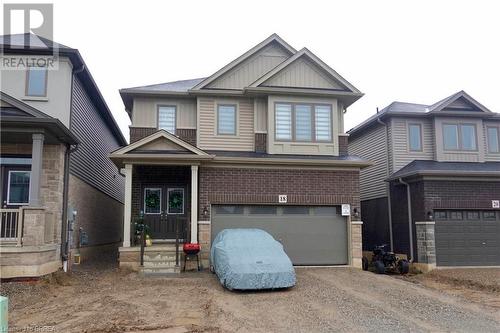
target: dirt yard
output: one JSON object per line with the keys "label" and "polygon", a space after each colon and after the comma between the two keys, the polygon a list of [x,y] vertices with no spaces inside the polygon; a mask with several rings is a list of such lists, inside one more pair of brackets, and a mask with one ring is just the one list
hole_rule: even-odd
{"label": "dirt yard", "polygon": [[438,269],[426,274],[421,274],[405,277],[403,279],[426,287],[444,292],[450,295],[462,297],[470,301],[479,303],[500,310],[500,268],[467,268],[459,269],[456,268],[452,269]]}
{"label": "dirt yard", "polygon": [[[26,330],[44,332],[162,332],[166,333],[195,332],[324,332],[341,331],[345,332],[404,331],[424,332],[433,331],[467,331],[495,332],[500,326],[500,304],[481,302],[480,298],[472,302],[461,294],[444,293],[438,289],[449,284],[433,285],[430,281],[440,284],[443,272],[439,271],[427,277],[415,276],[406,280],[389,276],[383,276],[348,268],[297,268],[298,283],[295,288],[285,291],[261,292],[231,292],[223,289],[213,275],[207,272],[187,274],[180,278],[141,278],[135,273],[121,271],[109,265],[82,267],[70,276],[59,274],[44,281],[33,283],[3,283],[0,294],[10,296],[10,324],[12,332]],[[499,298],[498,289],[480,292]],[[498,274],[486,272],[498,280]]]}

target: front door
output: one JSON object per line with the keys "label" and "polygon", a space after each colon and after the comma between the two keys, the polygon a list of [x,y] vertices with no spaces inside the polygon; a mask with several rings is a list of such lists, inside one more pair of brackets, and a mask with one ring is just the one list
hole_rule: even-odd
{"label": "front door", "polygon": [[181,186],[148,185],[143,187],[143,198],[142,202],[145,222],[149,227],[150,236],[154,239],[176,239],[176,221],[178,221],[181,231],[183,230],[187,220],[187,211],[186,188]]}

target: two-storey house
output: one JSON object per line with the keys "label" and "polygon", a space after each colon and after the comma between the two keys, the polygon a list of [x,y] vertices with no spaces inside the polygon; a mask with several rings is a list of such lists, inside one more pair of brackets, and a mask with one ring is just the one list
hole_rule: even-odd
{"label": "two-storey house", "polygon": [[429,266],[492,265],[500,264],[500,167],[500,114],[492,112],[465,92],[461,91],[431,105],[394,102],[356,127],[349,131],[349,152],[374,161],[373,165],[361,171],[361,202],[364,223],[363,234],[365,250],[370,250],[377,244],[388,243],[396,252],[408,254],[413,260]]}
{"label": "two-storey house", "polygon": [[[362,96],[361,92],[306,48],[297,50],[274,34],[209,77],[158,84],[119,90],[132,123],[130,130],[131,144],[111,153],[111,158],[121,169],[126,178],[123,246],[120,250],[120,264],[138,268],[138,248],[133,246],[134,224],[142,215],[153,240],[153,246],[163,244],[167,248],[170,241],[177,238],[176,230],[181,230],[181,240],[201,243],[205,262],[209,252],[211,241],[220,230],[227,228],[252,227],[265,229],[282,243],[295,265],[310,265],[361,264],[361,221],[354,221],[359,214],[359,170],[367,165],[367,161],[347,155],[347,138],[343,128],[343,118],[347,108]],[[346,205],[342,215],[341,204],[350,205],[351,212]]]}
{"label": "two-storey house", "polygon": [[37,35],[2,35],[0,42],[0,54],[2,65],[0,87],[0,115],[1,133],[0,156],[1,207],[0,242],[0,278],[34,277],[50,273],[71,262],[71,248],[83,258],[101,254],[105,250],[116,250],[121,239],[124,180],[107,154],[126,143],[78,50],[58,44]]}

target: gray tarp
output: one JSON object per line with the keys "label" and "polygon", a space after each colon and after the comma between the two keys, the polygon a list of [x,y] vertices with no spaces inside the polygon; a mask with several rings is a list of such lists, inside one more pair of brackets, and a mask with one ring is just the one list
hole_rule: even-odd
{"label": "gray tarp", "polygon": [[286,288],[294,286],[296,282],[295,272],[291,261],[284,251],[282,245],[274,239],[271,235],[264,231],[259,229],[225,229],[218,234],[212,244],[211,251],[211,263],[222,285],[229,289],[253,290],[258,289]]}

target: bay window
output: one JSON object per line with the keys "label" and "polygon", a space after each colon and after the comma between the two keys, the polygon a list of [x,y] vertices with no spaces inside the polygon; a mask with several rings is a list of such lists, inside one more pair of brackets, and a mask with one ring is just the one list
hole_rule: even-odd
{"label": "bay window", "polygon": [[330,105],[303,104],[297,103],[275,103],[275,137],[277,141],[317,142],[332,142],[332,110]]}

